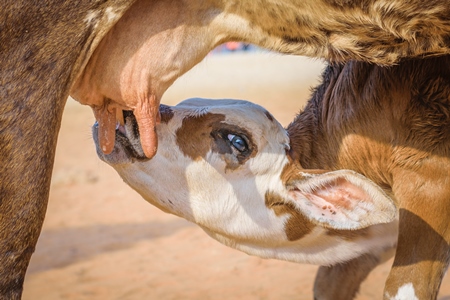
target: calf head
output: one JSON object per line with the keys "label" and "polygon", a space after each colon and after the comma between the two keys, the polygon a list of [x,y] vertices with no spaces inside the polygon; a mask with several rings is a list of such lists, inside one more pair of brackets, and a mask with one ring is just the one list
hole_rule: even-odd
{"label": "calf head", "polygon": [[[246,101],[189,99],[174,107],[160,106],[161,122],[157,127],[159,146],[157,154],[150,160],[146,158],[139,144],[139,133],[132,114],[125,114],[125,124],[116,130],[116,144],[112,153],[105,155],[96,143],[98,156],[113,167],[127,183],[149,202],[165,211],[184,218],[201,226],[210,236],[227,245],[258,256],[324,264],[333,263],[322,256],[309,255],[315,251],[322,252],[345,239],[338,233],[351,231],[357,241],[359,233],[367,239],[368,231],[363,229],[391,222],[397,213],[393,203],[380,188],[363,176],[348,170],[342,170],[329,172],[322,170],[305,170],[289,156],[289,138],[286,131],[264,108]],[[305,250],[309,254],[298,257],[292,253]],[[341,255],[344,260],[358,253],[356,248],[350,256]],[[96,139],[97,126],[94,126],[94,139]]]}

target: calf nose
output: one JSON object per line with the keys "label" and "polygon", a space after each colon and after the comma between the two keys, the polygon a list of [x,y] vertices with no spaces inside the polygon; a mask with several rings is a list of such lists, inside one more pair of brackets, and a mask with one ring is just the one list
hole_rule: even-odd
{"label": "calf nose", "polygon": [[173,111],[170,106],[165,105],[161,104],[160,103],[159,110],[161,118],[161,122],[163,123],[167,123],[170,121],[174,114]]}

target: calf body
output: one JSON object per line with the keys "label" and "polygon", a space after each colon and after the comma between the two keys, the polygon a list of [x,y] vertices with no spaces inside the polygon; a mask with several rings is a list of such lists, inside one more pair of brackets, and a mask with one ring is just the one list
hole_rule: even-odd
{"label": "calf body", "polygon": [[[147,200],[165,211],[178,215],[198,224],[211,236],[222,243],[253,255],[322,265],[316,278],[315,293],[317,299],[351,299],[357,293],[359,285],[375,266],[390,256],[398,242],[394,264],[386,284],[384,299],[435,299],[448,262],[449,240],[448,227],[450,187],[449,183],[450,157],[450,121],[449,56],[440,58],[407,61],[395,67],[383,68],[360,62],[329,66],[323,76],[323,82],[315,91],[307,106],[285,130],[263,108],[249,103],[229,100],[215,101],[196,99],[186,101],[174,107],[161,106],[162,122],[157,128],[161,146],[156,156],[150,160],[146,159],[139,145],[139,138],[131,115],[127,115],[125,125],[117,130],[118,144],[109,156],[98,150],[99,156],[114,167],[127,183],[135,189]],[[353,170],[364,176],[348,171],[324,171],[343,169]]]}
{"label": "calf body", "polygon": [[[288,127],[294,159],[298,159],[304,168],[320,168],[333,169],[348,168],[363,174],[388,191],[399,207],[399,232],[398,245],[393,266],[386,285],[385,299],[395,298],[401,289],[412,291],[418,299],[435,299],[444,273],[448,264],[449,239],[448,224],[450,210],[450,188],[449,184],[450,160],[450,121],[449,56],[437,59],[408,61],[399,66],[386,69],[355,62],[350,62],[343,66],[329,67],[324,76],[324,83],[319,86],[305,109]],[[411,293],[399,299],[415,299]]]}

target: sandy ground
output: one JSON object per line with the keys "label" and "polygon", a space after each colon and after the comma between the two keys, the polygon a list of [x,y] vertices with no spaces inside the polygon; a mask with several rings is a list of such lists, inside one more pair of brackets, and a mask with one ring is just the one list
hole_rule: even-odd
{"label": "sandy ground", "polygon": [[[47,215],[43,230],[27,274],[23,298],[27,300],[44,299],[162,299],[312,299],[312,285],[317,267],[272,260],[265,260],[230,249],[209,238],[200,228],[182,219],[164,213],[147,203],[124,183],[112,169],[96,157],[89,126],[94,122],[91,110],[69,99],[66,108],[60,133]],[[266,107],[283,125],[287,125],[304,104],[310,93],[310,88],[316,84],[323,65],[319,62],[297,57],[282,56],[270,53],[257,54],[213,55],[176,82],[162,100],[167,104],[175,104],[188,97],[239,98],[254,101]],[[381,299],[383,284],[393,260],[376,269],[365,282],[357,299]],[[441,289],[440,300],[450,300],[450,280],[446,278]]]}

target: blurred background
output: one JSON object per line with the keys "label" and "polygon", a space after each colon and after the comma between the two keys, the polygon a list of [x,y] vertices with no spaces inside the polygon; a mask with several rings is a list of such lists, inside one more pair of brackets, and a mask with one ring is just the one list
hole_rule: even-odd
{"label": "blurred background", "polygon": [[[60,132],[47,214],[42,233],[26,277],[23,300],[84,299],[102,300],[107,299],[156,299],[160,300],[179,299],[250,299],[312,299],[312,289],[317,266],[305,265],[252,257],[224,246],[209,237],[197,226],[177,217],[162,212],[146,202],[120,179],[113,169],[97,158],[90,130],[94,118],[90,108],[68,99]],[[304,105],[310,94],[311,88],[318,84],[324,62],[301,57],[276,54],[240,43],[228,43],[217,48],[201,63],[175,82],[162,99],[162,103],[172,105],[190,97],[219,98],[235,98],[249,100],[264,106],[286,127]],[[364,284],[358,299],[381,299],[384,282],[392,260],[375,269]],[[450,299],[450,282],[445,280],[439,300]]]}

